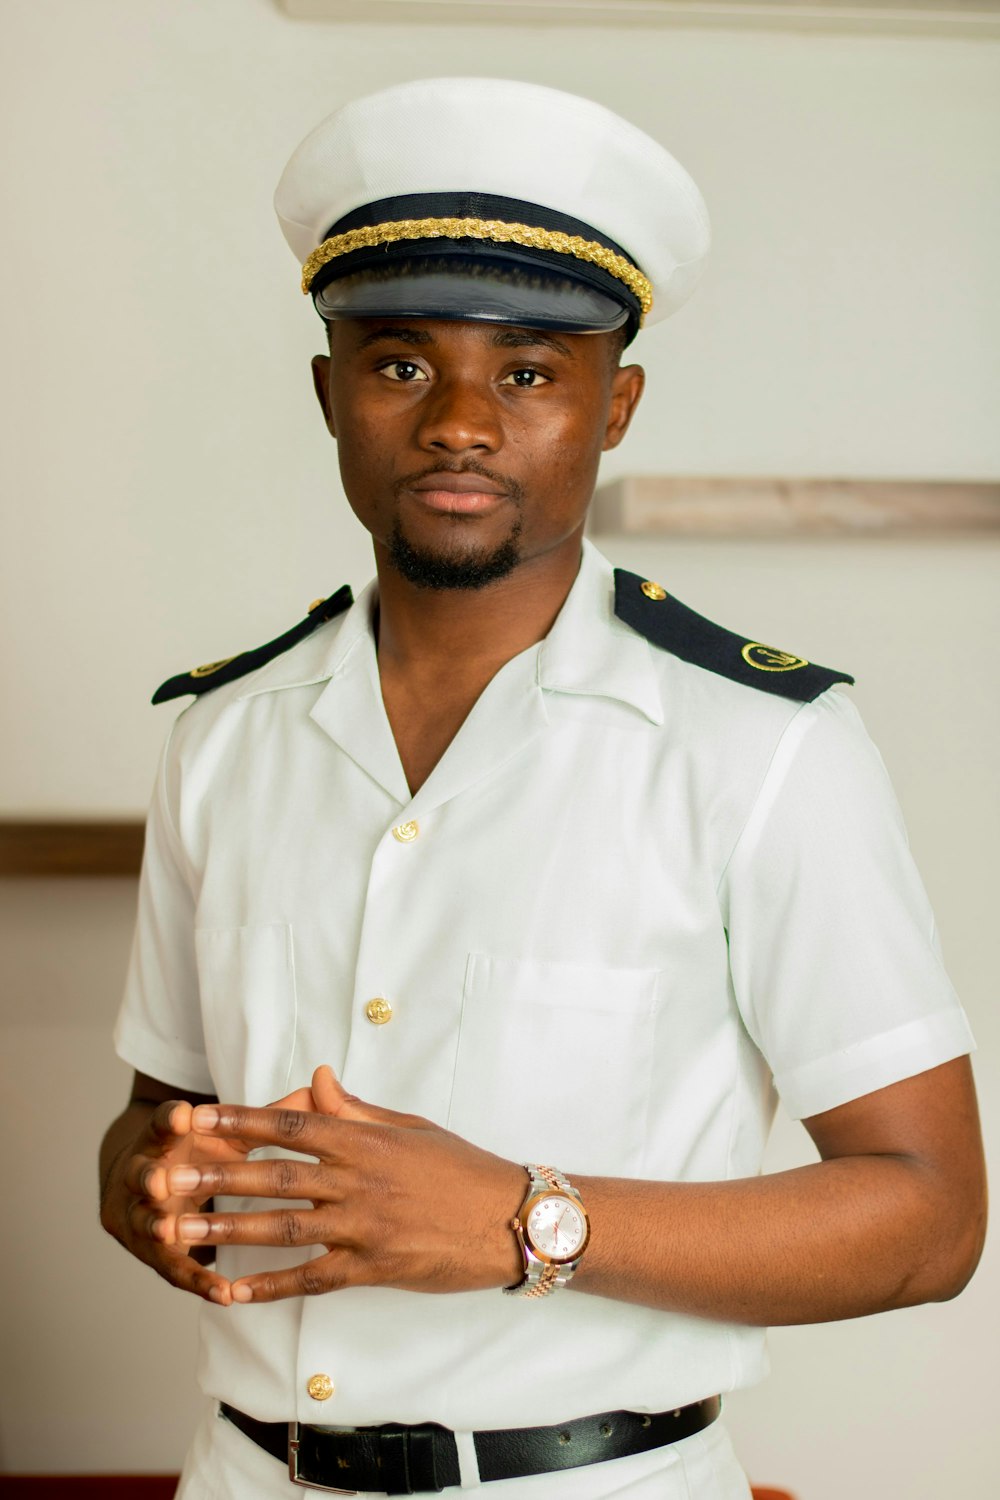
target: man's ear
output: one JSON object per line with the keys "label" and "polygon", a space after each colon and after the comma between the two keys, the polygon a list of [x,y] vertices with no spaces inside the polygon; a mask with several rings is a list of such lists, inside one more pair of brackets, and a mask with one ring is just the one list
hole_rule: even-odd
{"label": "man's ear", "polygon": [[313,357],[311,364],[315,392],[323,413],[327,428],[331,435],[336,439],[336,434],[330,400],[329,385],[331,362],[329,355],[320,354]]}
{"label": "man's ear", "polygon": [[602,449],[606,451],[617,447],[625,435],[644,389],[645,375],[643,368],[637,364],[617,368],[613,373],[606,431]]}

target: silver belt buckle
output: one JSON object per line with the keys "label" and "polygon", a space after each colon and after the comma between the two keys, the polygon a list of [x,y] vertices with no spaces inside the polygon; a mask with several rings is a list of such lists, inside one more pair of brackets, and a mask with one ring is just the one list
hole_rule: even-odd
{"label": "silver belt buckle", "polygon": [[289,1425],[288,1444],[288,1460],[289,1476],[292,1483],[304,1488],[327,1493],[357,1496],[360,1492],[327,1485],[317,1484],[300,1477],[298,1469],[299,1443],[299,1428],[300,1424],[296,1421],[290,1421]]}

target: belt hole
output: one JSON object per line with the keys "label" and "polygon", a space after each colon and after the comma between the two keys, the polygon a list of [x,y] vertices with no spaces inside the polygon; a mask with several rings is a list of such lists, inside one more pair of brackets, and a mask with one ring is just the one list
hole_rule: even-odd
{"label": "belt hole", "polygon": [[571,1440],[571,1434],[567,1431],[559,1431],[558,1438],[559,1443],[564,1445],[569,1443]]}
{"label": "belt hole", "polygon": [[643,1428],[647,1428],[651,1426],[651,1417],[648,1415],[643,1415],[641,1418],[641,1424]]}
{"label": "belt hole", "polygon": [[681,1413],[681,1409],[676,1409],[672,1414],[675,1419],[679,1417]]}
{"label": "belt hole", "polygon": [[602,1437],[609,1438],[612,1434],[612,1428],[609,1424],[605,1423],[601,1425],[600,1430]]}

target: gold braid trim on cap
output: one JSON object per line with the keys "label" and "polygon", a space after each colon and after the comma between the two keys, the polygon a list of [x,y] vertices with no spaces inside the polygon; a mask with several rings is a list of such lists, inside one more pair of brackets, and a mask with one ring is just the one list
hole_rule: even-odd
{"label": "gold braid trim on cap", "polygon": [[593,264],[608,272],[630,289],[639,301],[643,315],[649,312],[653,301],[651,284],[641,271],[623,256],[595,241],[557,231],[502,221],[465,218],[428,218],[392,222],[356,228],[326,239],[307,258],[302,267],[302,291],[307,294],[318,271],[330,261],[359,249],[406,240],[467,238],[513,244],[565,254]]}

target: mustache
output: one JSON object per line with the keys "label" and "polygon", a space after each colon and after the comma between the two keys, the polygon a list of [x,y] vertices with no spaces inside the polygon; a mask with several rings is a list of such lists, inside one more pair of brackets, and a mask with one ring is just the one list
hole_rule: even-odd
{"label": "mustache", "polygon": [[415,484],[436,474],[472,474],[488,481],[504,490],[510,499],[519,505],[524,496],[524,486],[511,476],[499,473],[474,460],[454,465],[438,464],[420,471],[405,475],[396,481],[393,487],[396,497]]}

